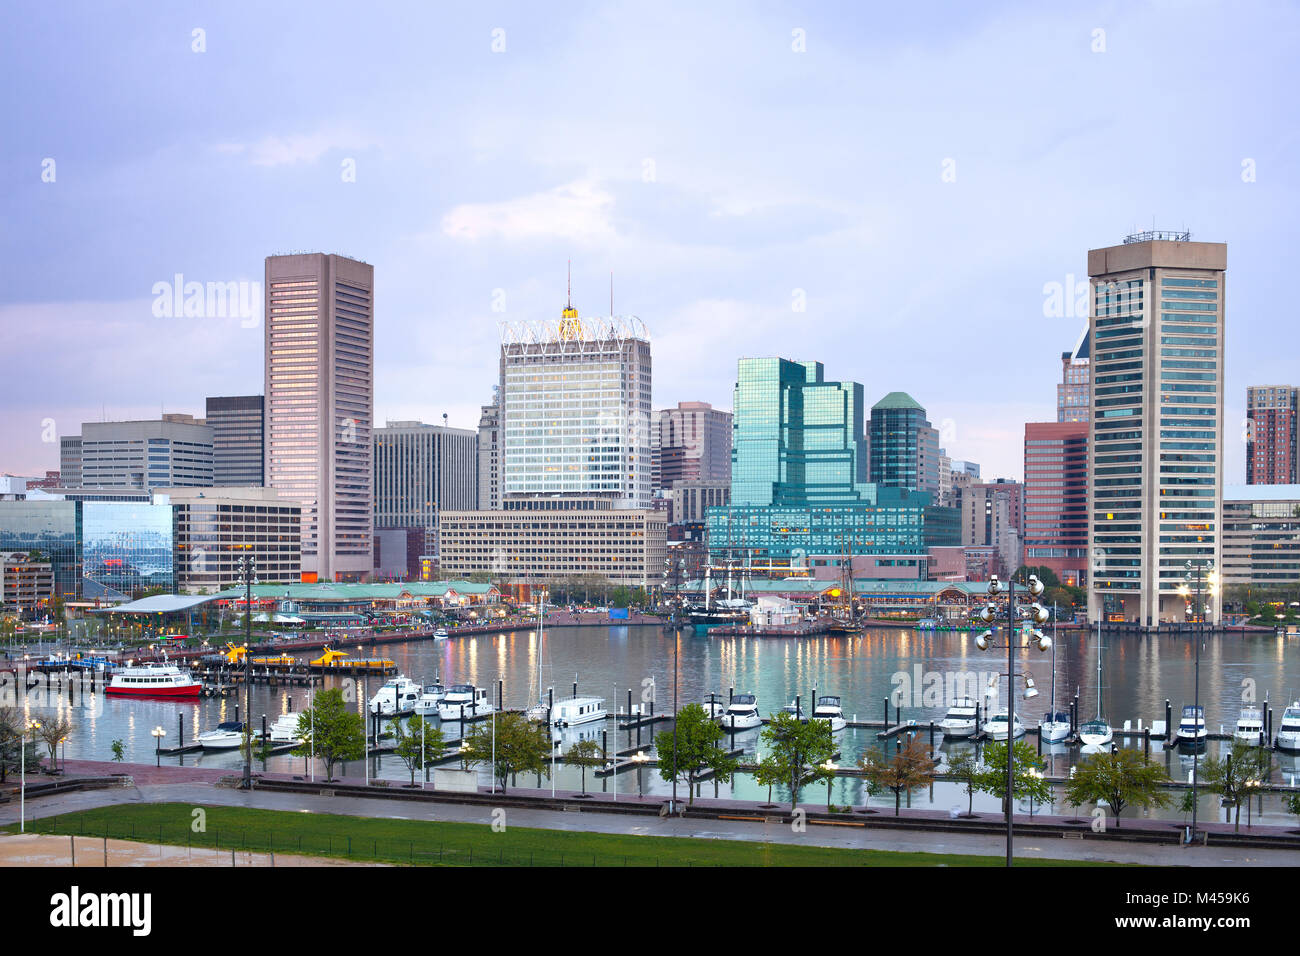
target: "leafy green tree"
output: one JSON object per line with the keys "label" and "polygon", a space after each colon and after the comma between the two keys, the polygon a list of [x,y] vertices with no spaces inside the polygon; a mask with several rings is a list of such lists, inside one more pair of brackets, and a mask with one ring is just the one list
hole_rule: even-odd
{"label": "leafy green tree", "polygon": [[820,720],[800,721],[793,715],[783,711],[770,716],[769,724],[761,732],[761,739],[769,746],[769,757],[781,772],[782,782],[789,785],[791,796],[791,813],[796,808],[800,792],[805,782],[821,779],[826,774],[820,768],[834,756],[835,746],[829,721]]}
{"label": "leafy green tree", "polygon": [[760,755],[752,772],[755,782],[760,786],[766,786],[768,790],[767,803],[772,804],[772,792],[774,785],[784,783],[788,779],[784,769],[776,759],[766,758]]}
{"label": "leafy green tree", "polygon": [[[1051,787],[1042,775],[1042,760],[1033,747],[1023,741],[1016,741],[1011,751],[1014,760],[1013,781],[1013,799],[1028,799],[1042,803],[1049,803],[1052,796]],[[1009,815],[1013,806],[1007,797],[1007,772],[1008,744],[995,742],[986,745],[984,752],[984,769],[978,776],[978,790],[998,797],[1003,801],[1004,814]]]}
{"label": "leafy green tree", "polygon": [[566,765],[580,767],[582,779],[582,794],[586,796],[585,783],[585,775],[587,767],[598,767],[604,764],[606,758],[602,747],[594,739],[583,739],[574,742],[564,755],[564,761]]}
{"label": "leafy green tree", "polygon": [[719,784],[731,782],[739,767],[739,759],[730,755],[725,749],[719,748],[714,751],[706,766],[710,773],[714,783],[715,799],[719,794]]}
{"label": "leafy green tree", "polygon": [[411,717],[405,729],[398,720],[391,721],[389,727],[398,741],[394,752],[408,768],[411,776],[411,785],[415,786],[415,773],[441,758],[445,751],[445,743],[442,731],[419,714]]}
{"label": "leafy green tree", "polygon": [[1163,767],[1149,760],[1139,751],[1123,749],[1113,752],[1102,752],[1091,755],[1079,763],[1065,786],[1066,802],[1076,807],[1089,802],[1094,804],[1104,801],[1114,813],[1117,827],[1121,826],[1121,813],[1127,806],[1137,806],[1147,809],[1166,806],[1172,801],[1164,786],[1170,781]]}
{"label": "leafy green tree", "polygon": [[892,755],[887,755],[875,750],[871,751],[860,759],[859,768],[863,770],[869,783],[879,789],[888,789],[895,794],[895,815],[899,817],[901,810],[901,798],[904,793],[910,794],[931,784],[935,778],[935,761],[930,757],[927,746],[914,734],[901,749]]}
{"label": "leafy green tree", "polygon": [[1266,748],[1252,745],[1242,741],[1235,741],[1230,753],[1221,760],[1215,757],[1207,758],[1200,766],[1201,784],[1210,792],[1219,795],[1225,804],[1234,810],[1234,832],[1239,832],[1240,807],[1262,783],[1267,781],[1273,770],[1272,754]]}
{"label": "leafy green tree", "polygon": [[496,778],[503,792],[507,791],[506,781],[513,775],[521,772],[543,774],[549,778],[552,746],[548,729],[544,723],[530,720],[523,713],[497,713],[491,720],[481,722],[465,735],[463,743],[463,756],[468,765],[488,764],[494,766]]}
{"label": "leafy green tree", "polygon": [[980,775],[982,770],[974,750],[964,749],[947,761],[944,778],[960,785],[968,797],[968,806],[967,817],[973,817],[973,797],[975,792],[979,792]]}
{"label": "leafy green tree", "polygon": [[46,746],[50,754],[51,768],[57,769],[58,746],[70,736],[73,729],[72,721],[65,716],[57,715],[41,719],[39,727],[36,731],[36,735]]}
{"label": "leafy green tree", "polygon": [[333,768],[340,762],[364,758],[365,753],[364,724],[360,714],[347,708],[341,689],[329,689],[315,695],[313,704],[300,715],[298,731],[303,743],[291,753],[298,756],[316,756],[324,762],[327,782],[333,781]]}
{"label": "leafy green tree", "polygon": [[124,751],[122,739],[116,739],[111,743],[112,760],[116,762],[122,762],[124,759]]}
{"label": "leafy green tree", "polygon": [[691,702],[678,712],[675,732],[667,731],[656,734],[655,745],[658,755],[660,775],[666,782],[685,778],[688,789],[688,806],[693,802],[695,781],[706,768],[723,765],[722,758],[727,755],[717,744],[726,736],[721,727],[709,717],[701,704]]}

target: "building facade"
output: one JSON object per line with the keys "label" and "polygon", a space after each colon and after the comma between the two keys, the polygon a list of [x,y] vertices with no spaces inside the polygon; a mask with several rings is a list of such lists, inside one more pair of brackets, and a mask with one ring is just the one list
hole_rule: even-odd
{"label": "building facade", "polygon": [[1062,353],[1062,382],[1057,387],[1057,422],[1087,422],[1089,417],[1091,369],[1091,341],[1089,329],[1085,328],[1079,340],[1071,352]]}
{"label": "building facade", "polygon": [[54,579],[52,565],[49,561],[31,558],[27,552],[0,553],[0,613],[15,615],[20,620],[37,620],[49,614],[54,609]]}
{"label": "building facade", "polygon": [[[1205,568],[1221,566],[1221,535],[1226,244],[1191,242],[1189,234],[1143,233],[1128,237],[1122,245],[1088,251],[1088,265],[1092,283],[1089,537],[1092,557],[1089,613],[1155,627],[1165,620],[1185,620],[1186,601],[1179,592],[1189,579],[1188,563]],[[1210,597],[1207,618],[1218,623],[1221,604],[1217,595]]]}
{"label": "building facade", "polygon": [[1297,397],[1300,390],[1292,386],[1251,386],[1247,388],[1246,455],[1246,483],[1250,485],[1261,484],[1294,484],[1300,481],[1300,474],[1297,469]]}
{"label": "building facade", "polygon": [[64,487],[76,488],[81,486],[81,435],[60,437],[60,484]]}
{"label": "building facade", "polygon": [[1067,586],[1086,587],[1088,562],[1088,426],[1086,421],[1026,424],[1024,444],[1023,527],[1024,564],[1049,567]]}
{"label": "building facade", "polygon": [[256,562],[256,578],[264,584],[301,582],[301,504],[280,497],[274,489],[251,487],[192,490],[178,488],[158,490],[154,502],[171,505],[172,513],[176,586],[178,593],[211,594],[240,584],[239,559],[250,555]]}
{"label": "building facade", "polygon": [[218,487],[229,486],[262,487],[265,483],[264,414],[264,395],[207,397],[206,402],[206,421],[213,431],[213,485]]}
{"label": "building facade", "polygon": [[159,487],[182,486],[210,487],[213,482],[213,428],[185,414],[167,414],[161,420],[83,423],[80,439],[79,487],[136,489],[146,491]]}
{"label": "building facade", "polygon": [[713,408],[708,402],[680,402],[677,407],[656,411],[654,429],[658,459],[658,475],[654,487],[670,490],[680,482],[730,483],[731,474],[732,413]]}
{"label": "building facade", "polygon": [[501,459],[500,402],[500,385],[493,387],[493,403],[481,407],[481,415],[478,427],[478,490],[476,507],[480,510],[498,510],[500,506]]}
{"label": "building facade", "polygon": [[336,255],[306,254],[267,257],[265,265],[265,373],[266,419],[264,468],[266,483],[302,505],[302,573],[305,581],[355,581],[372,573],[373,477],[372,449],[373,393],[374,271],[371,265]]}
{"label": "building facade", "polygon": [[1220,578],[1224,586],[1242,585],[1254,588],[1293,588],[1300,583],[1300,484],[1225,486],[1223,494],[1223,564]]}
{"label": "building facade", "polygon": [[938,431],[931,426],[924,408],[913,398],[905,392],[891,392],[872,407],[870,417],[870,480],[879,486],[904,488],[930,493],[938,501],[941,488],[939,472],[941,456]]}
{"label": "building facade", "polygon": [[479,435],[476,431],[424,424],[420,422],[390,422],[374,431],[374,528],[423,528],[431,540],[436,542],[438,517],[442,510],[473,510],[478,502]]}

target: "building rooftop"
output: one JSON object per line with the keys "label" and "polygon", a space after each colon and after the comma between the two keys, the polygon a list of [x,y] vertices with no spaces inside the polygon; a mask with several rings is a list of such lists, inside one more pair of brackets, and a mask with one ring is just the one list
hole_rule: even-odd
{"label": "building rooftop", "polygon": [[924,411],[923,407],[915,399],[905,392],[892,391],[871,407],[874,409],[916,409]]}

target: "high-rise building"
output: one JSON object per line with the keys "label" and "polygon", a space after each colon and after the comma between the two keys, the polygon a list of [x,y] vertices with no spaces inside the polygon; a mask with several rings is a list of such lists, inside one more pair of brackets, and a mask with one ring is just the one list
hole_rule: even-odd
{"label": "high-rise building", "polygon": [[214,593],[240,584],[239,560],[245,556],[255,558],[257,577],[262,584],[299,582],[301,578],[301,505],[280,497],[275,490],[258,486],[199,489],[167,488],[154,493],[154,504],[171,504],[174,532],[174,562],[177,593]]}
{"label": "high-rise building", "polygon": [[346,581],[363,579],[372,572],[373,472],[372,464],[374,275],[373,266],[335,254],[270,255],[265,262],[265,393],[266,399],[265,480],[285,497],[302,503],[302,576],[305,581]]}
{"label": "high-rise building", "polygon": [[654,487],[669,490],[681,481],[730,482],[731,472],[732,413],[716,409],[708,402],[680,402],[677,407],[656,411],[654,429],[658,459],[658,476]]}
{"label": "high-rise building", "polygon": [[493,400],[491,404],[482,406],[478,432],[478,479],[477,510],[500,510],[500,466],[501,456],[500,433],[500,385],[493,386]]}
{"label": "high-rise building", "polygon": [[61,436],[60,441],[60,460],[59,481],[63,487],[74,488],[81,486],[81,435]]}
{"label": "high-rise building", "polygon": [[479,489],[478,477],[479,435],[476,431],[424,424],[412,421],[399,422],[389,421],[386,426],[374,429],[374,528],[422,528],[428,540],[437,541],[438,514],[444,510],[473,510],[477,505]]}
{"label": "high-rise building", "polygon": [[239,486],[260,487],[264,485],[264,397],[260,395],[210,397],[206,398],[206,421],[213,431],[213,485],[219,487]]}
{"label": "high-rise building", "polygon": [[1085,328],[1073,350],[1062,354],[1062,382],[1057,387],[1057,422],[1075,422],[1088,421],[1090,398],[1090,330]]}
{"label": "high-rise building", "polygon": [[[1220,567],[1223,440],[1223,394],[1226,244],[1190,241],[1190,233],[1150,233],[1128,236],[1121,245],[1088,251],[1088,269],[1092,280],[1089,534],[1092,557],[1089,612],[1153,627],[1167,620],[1184,620],[1187,603],[1179,591],[1194,574],[1186,565]],[[1209,597],[1207,620],[1220,621],[1220,597]]]}
{"label": "high-rise building", "polygon": [[1245,585],[1257,588],[1292,588],[1300,582],[1300,484],[1272,484],[1266,485],[1225,486],[1223,494],[1223,566],[1220,578],[1224,586]]}
{"label": "high-rise building", "polygon": [[907,393],[894,391],[888,394],[872,407],[870,415],[870,480],[877,485],[924,491],[938,498],[941,483],[939,473],[940,460],[939,435],[926,418],[925,409]]}
{"label": "high-rise building", "polygon": [[558,322],[504,324],[500,359],[501,401],[502,496],[560,495],[609,498],[616,507],[648,508],[651,497],[651,350],[644,324],[634,317],[580,319],[570,302]]}
{"label": "high-rise building", "polygon": [[730,505],[708,510],[708,548],[713,559],[741,558],[761,569],[808,568],[812,555],[923,554],[928,545],[957,544],[959,533],[957,511],[935,505],[930,494],[903,487],[881,487],[867,481],[863,389],[858,382],[826,382],[822,364],[773,358],[741,358],[735,391]]}
{"label": "high-rise building", "polygon": [[1251,386],[1247,388],[1246,455],[1246,481],[1247,485],[1266,484],[1294,484],[1300,481],[1300,473],[1297,469],[1297,398],[1299,390],[1293,386]]}
{"label": "high-rise building", "polygon": [[1000,565],[1001,573],[1012,574],[1021,564],[1021,545],[1023,538],[1023,503],[1024,487],[1021,483],[1006,479],[997,479],[991,482],[975,482],[963,488],[961,499],[961,544],[965,547],[988,547],[996,549],[1001,559]]}
{"label": "high-rise building", "polygon": [[1050,567],[1065,585],[1086,587],[1088,559],[1087,466],[1088,425],[1086,421],[1068,422],[1026,423],[1024,444],[1023,539],[1025,565]]}
{"label": "high-rise building", "polygon": [[80,487],[109,489],[114,488],[143,490],[171,486],[210,487],[213,483],[213,429],[184,414],[168,414],[158,421],[95,422],[83,423],[80,444]]}

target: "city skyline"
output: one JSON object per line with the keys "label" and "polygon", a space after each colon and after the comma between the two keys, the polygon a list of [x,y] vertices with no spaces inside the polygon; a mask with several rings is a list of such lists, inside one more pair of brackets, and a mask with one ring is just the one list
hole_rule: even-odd
{"label": "city skyline", "polygon": [[[13,88],[4,95],[22,151],[5,151],[8,260],[16,267],[0,307],[17,373],[0,440],[6,471],[37,474],[56,466],[58,439],[85,421],[146,418],[162,410],[201,413],[204,396],[256,393],[261,316],[161,318],[160,299],[183,299],[183,283],[258,282],[264,257],[301,248],[358,257],[378,269],[375,419],[441,421],[473,429],[493,382],[499,321],[551,319],[563,305],[564,261],[574,260],[574,303],[586,316],[605,313],[612,271],[616,312],[639,315],[658,355],[654,408],[696,399],[727,408],[737,358],[796,354],[839,355],[837,375],[863,382],[869,402],[896,389],[917,396],[936,426],[948,422],[947,455],[983,463],[986,475],[1020,478],[1023,423],[1051,420],[1059,357],[1086,325],[1076,290],[1086,286],[1086,254],[1140,228],[1190,227],[1194,239],[1231,244],[1234,324],[1226,374],[1226,432],[1244,417],[1248,384],[1289,380],[1280,303],[1293,188],[1276,173],[1292,140],[1289,36],[1300,12],[1268,7],[1245,19],[1226,6],[1201,8],[1193,26],[1152,6],[1049,11],[1008,3],[988,11],[950,6],[942,19],[891,9],[862,24],[845,9],[680,11],[673,18],[627,11],[617,21],[515,9],[439,15],[377,11],[344,37],[314,23],[289,48],[276,41],[291,14],[273,11],[256,27],[241,9],[165,14],[140,30],[85,9],[36,11],[31,45],[0,41],[18,74],[36,72],[57,35],[82,66],[40,79],[47,101],[38,109]],[[1151,137],[1138,152],[1111,148],[1124,122],[1115,105],[1137,87],[1152,113],[1177,116],[1190,96],[1218,120],[1215,149],[1187,150],[1177,136]],[[367,53],[391,44],[390,74],[337,79],[321,67],[343,43]],[[272,84],[311,101],[290,116],[234,108]],[[140,111],[105,126],[109,97],[135,97]],[[1243,442],[1225,442],[1225,478],[1244,476]],[[1220,64],[1222,73],[1161,70],[1187,60]],[[734,117],[724,138],[706,132],[720,110]],[[1014,344],[1016,386],[996,372]],[[111,94],[91,81],[106,69],[120,81]],[[564,59],[584,66],[569,72],[542,67]],[[948,365],[970,369],[969,377],[933,374]],[[422,48],[433,42],[447,54],[431,63]],[[604,90],[586,81],[595,70],[609,79]],[[839,88],[880,92],[847,100]],[[60,30],[72,18],[96,29]],[[122,377],[134,363],[152,374]]]}

